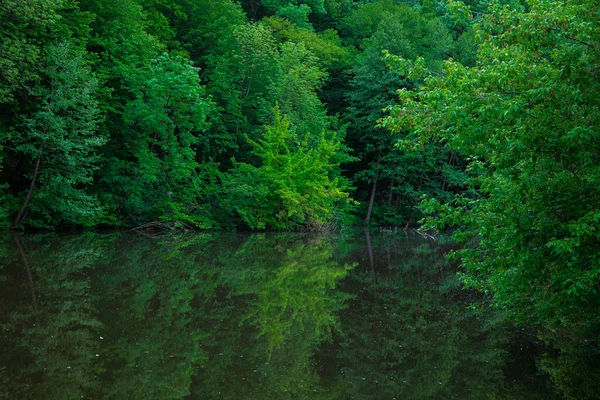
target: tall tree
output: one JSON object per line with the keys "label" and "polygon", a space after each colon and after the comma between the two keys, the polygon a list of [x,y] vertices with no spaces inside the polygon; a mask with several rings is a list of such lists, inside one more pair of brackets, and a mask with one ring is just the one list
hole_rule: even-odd
{"label": "tall tree", "polygon": [[35,93],[39,100],[37,108],[33,114],[25,118],[14,136],[15,151],[31,163],[30,182],[28,188],[23,194],[22,204],[11,226],[13,229],[19,226],[30,213],[28,224],[41,227],[51,227],[62,224],[73,225],[92,225],[100,209],[95,197],[89,195],[85,189],[93,182],[93,172],[98,159],[94,151],[105,142],[105,138],[98,134],[97,129],[99,114],[98,102],[96,98],[97,80],[81,54],[68,43],[59,43],[49,48],[45,60],[44,72],[48,81],[47,86],[37,86]]}
{"label": "tall tree", "polygon": [[247,161],[248,149],[244,144],[243,135],[247,134],[251,139],[256,139],[265,125],[271,121],[273,107],[278,103],[280,108],[289,118],[292,124],[302,132],[314,134],[317,141],[321,132],[330,130],[330,125],[335,122],[327,116],[325,108],[318,98],[317,92],[322,86],[327,76],[319,59],[302,43],[285,42],[278,43],[270,27],[263,23],[253,23],[239,28],[235,35],[235,46],[227,53],[215,58],[209,91],[214,97],[219,107],[220,117],[225,129],[232,133],[241,147],[235,154],[239,161]]}
{"label": "tall tree", "polygon": [[[360,42],[363,50],[352,70],[354,75],[348,97],[350,104],[346,118],[350,123],[348,139],[360,159],[352,168],[354,180],[368,195],[360,197],[366,199],[365,223],[369,225],[377,199],[381,206],[378,210],[378,223],[409,224],[413,222],[413,211],[421,194],[434,191],[437,195],[444,191],[445,168],[452,155],[439,146],[420,151],[400,151],[393,146],[396,141],[386,130],[378,126],[378,121],[385,115],[382,109],[395,102],[397,88],[414,88],[420,82],[390,70],[383,59],[383,50],[412,60],[420,56],[426,58],[426,68],[433,71],[439,71],[441,61],[450,53],[452,42],[448,32],[441,20],[425,17],[411,7],[394,5],[391,1],[382,0],[375,3],[363,4],[347,18],[346,23],[353,31],[357,38],[368,37]],[[386,215],[381,215],[380,208],[386,209]],[[377,195],[378,191],[386,195]]]}
{"label": "tall tree", "polygon": [[102,182],[114,188],[110,199],[111,209],[146,220],[158,216],[168,217],[164,214],[174,207],[183,213],[184,208],[192,208],[197,196],[195,182],[198,165],[196,158],[208,145],[200,133],[207,128],[206,119],[211,107],[211,102],[205,98],[198,76],[198,71],[185,60],[164,55],[155,60],[149,68],[132,72],[134,76],[128,76],[135,99],[127,103],[123,112],[123,120],[127,134],[117,143],[121,150],[106,158]]}

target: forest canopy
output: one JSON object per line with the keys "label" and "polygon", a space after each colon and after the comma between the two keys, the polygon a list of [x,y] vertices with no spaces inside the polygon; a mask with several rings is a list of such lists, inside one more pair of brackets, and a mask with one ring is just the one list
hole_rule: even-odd
{"label": "forest canopy", "polygon": [[381,0],[374,2],[327,0],[314,1],[148,0],[34,0],[26,2],[10,0],[0,4],[0,125],[1,191],[0,216],[4,226],[13,229],[64,229],[102,227],[134,227],[153,221],[179,221],[199,228],[286,229],[314,229],[353,224],[415,225],[420,216],[420,196],[427,194],[447,202],[467,189],[463,158],[445,144],[429,144],[415,152],[395,147],[398,137],[378,124],[386,107],[398,103],[397,88],[416,89],[421,82],[390,69],[383,57],[383,50],[412,61],[421,56],[430,71],[440,73],[444,61],[451,58],[471,66],[478,44],[471,21],[455,22],[455,3]]}

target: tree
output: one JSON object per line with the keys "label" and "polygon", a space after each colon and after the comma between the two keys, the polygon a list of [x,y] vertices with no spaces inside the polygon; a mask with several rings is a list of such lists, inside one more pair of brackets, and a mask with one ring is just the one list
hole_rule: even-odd
{"label": "tree", "polygon": [[98,134],[97,129],[99,114],[98,103],[95,97],[97,89],[97,80],[81,54],[68,43],[60,43],[51,47],[46,55],[44,72],[48,80],[48,87],[38,87],[36,94],[39,100],[37,110],[30,116],[26,117],[14,137],[15,151],[32,163],[29,187],[25,192],[22,204],[11,226],[13,230],[23,222],[29,206],[31,216],[28,223],[35,226],[53,227],[60,224],[75,225],[91,225],[100,211],[96,198],[86,192],[86,186],[91,184],[97,160],[95,150],[105,142],[105,138]]}
{"label": "tree", "polygon": [[[216,55],[226,52],[232,40],[235,29],[246,23],[247,19],[240,5],[232,0],[143,0],[142,3],[147,11],[157,15],[155,19],[167,21],[169,27],[174,30],[175,36],[173,41],[175,46],[185,49],[188,53],[195,66],[202,68],[202,73],[206,74],[205,68],[208,59]],[[154,35],[154,31],[150,29],[150,33]]]}
{"label": "tree", "polygon": [[0,195],[3,225],[10,225],[8,217],[17,213],[21,204],[15,194],[26,188],[31,180],[26,176],[32,169],[21,153],[15,151],[15,147],[19,142],[19,127],[23,127],[24,121],[39,110],[40,87],[47,85],[46,70],[48,49],[57,43],[68,42],[83,58],[87,57],[81,48],[88,38],[87,26],[91,19],[91,15],[81,12],[74,0],[34,0],[25,2],[9,0],[0,4],[0,136],[0,157],[3,163],[0,174],[1,188],[8,193]]}
{"label": "tree", "polygon": [[324,7],[324,0],[261,0],[262,5],[269,11],[274,13],[279,16],[286,18],[297,25],[298,27],[312,29],[312,26],[309,21],[309,14],[324,14],[326,11]]}
{"label": "tree", "polygon": [[132,71],[126,78],[135,97],[125,105],[123,112],[124,129],[128,134],[123,136],[118,144],[120,149],[106,158],[102,181],[113,188],[111,197],[105,196],[105,201],[109,202],[111,209],[146,220],[158,216],[167,217],[166,213],[176,209],[182,216],[186,214],[185,209],[192,213],[196,197],[196,171],[198,167],[197,156],[208,150],[209,144],[200,133],[207,128],[206,120],[213,104],[205,97],[203,87],[199,84],[198,72],[187,60],[166,55],[156,58],[150,68]]}
{"label": "tree", "polygon": [[[26,89],[39,82],[40,78],[40,67],[44,58],[43,47],[55,39],[59,31],[64,30],[64,21],[61,21],[61,13],[73,3],[63,0],[34,0],[25,2],[18,0],[7,0],[0,3],[0,33],[2,40],[0,47],[0,97],[0,105],[4,106],[2,110],[3,114],[8,112],[4,107],[9,104],[14,105],[18,99],[26,94]],[[3,115],[3,119],[7,117]]]}
{"label": "tree", "polygon": [[[455,226],[454,237],[461,242],[473,244],[457,252],[465,268],[464,283],[492,295],[499,306],[507,308],[519,320],[534,319],[553,327],[598,326],[596,312],[600,299],[597,294],[600,283],[600,232],[597,228],[600,217],[600,137],[597,130],[600,123],[599,82],[596,75],[600,54],[600,30],[599,5],[593,1],[540,1],[530,1],[530,12],[495,5],[479,24],[479,34],[485,39],[478,52],[477,66],[468,68],[451,61],[445,62],[443,76],[429,76],[417,92],[401,92],[401,104],[395,107],[385,124],[395,130],[409,129],[422,140],[443,141],[469,159],[469,168],[475,175],[470,185],[480,193],[474,197],[463,196],[451,203],[442,203],[433,199],[425,203],[425,210],[435,213],[425,226]],[[422,68],[422,61],[415,63],[397,60],[398,68],[417,74]]]}
{"label": "tree", "polygon": [[241,141],[241,134],[245,133],[253,137],[257,129],[267,122],[261,112],[267,103],[271,108],[274,104],[270,98],[269,88],[272,81],[278,78],[281,74],[278,64],[275,59],[277,51],[277,46],[269,28],[261,24],[252,24],[240,26],[235,33],[235,38],[232,48],[226,53],[212,59],[210,68],[212,72],[210,78],[209,91],[213,96],[219,107],[219,111],[222,128],[233,135],[235,141]]}
{"label": "tree", "polygon": [[[350,124],[348,139],[360,159],[353,167],[354,182],[368,193],[364,222],[369,225],[374,208],[378,215],[378,223],[411,225],[413,218],[413,211],[423,193],[441,194],[451,189],[447,184],[449,175],[457,169],[450,164],[457,160],[442,146],[430,146],[426,148],[401,151],[393,146],[398,139],[393,137],[377,123],[385,115],[382,109],[395,102],[397,88],[414,88],[420,84],[419,80],[390,70],[383,59],[383,50],[410,59],[415,59],[419,56],[426,58],[426,68],[434,72],[439,71],[441,62],[450,53],[452,42],[448,32],[441,20],[427,18],[408,6],[399,6],[385,0],[375,3],[364,4],[348,17],[346,23],[351,25],[357,37],[373,35],[361,41],[363,50],[352,69],[353,77],[348,97],[350,104],[346,117]],[[378,185],[381,194],[381,183],[385,184],[386,195],[377,196]],[[375,206],[376,197],[381,205],[379,209]]]}
{"label": "tree", "polygon": [[253,154],[261,160],[262,165],[257,167],[247,163],[238,163],[227,184],[231,206],[240,216],[246,225],[254,229],[275,228],[279,229],[294,228],[303,225],[316,230],[322,230],[332,217],[336,208],[349,201],[344,178],[331,176],[339,164],[334,161],[340,149],[340,141],[334,136],[328,140],[323,132],[319,141],[312,145],[306,139],[313,135],[302,135],[291,128],[289,119],[280,115],[276,108],[273,124],[265,128],[264,136],[257,141],[250,140],[253,150]]}
{"label": "tree", "polygon": [[[177,24],[173,31],[165,24],[164,15],[155,13],[180,10],[174,3],[165,1],[155,6],[149,15],[136,1],[130,0],[121,2],[84,0],[83,4],[87,10],[96,14],[96,20],[91,24],[94,34],[90,46],[102,61],[98,66],[99,74],[106,77],[108,91],[103,92],[102,105],[108,119],[103,126],[111,140],[102,149],[103,158],[95,190],[107,210],[100,223],[109,225],[128,224],[139,224],[160,218],[184,220],[205,227],[208,221],[196,214],[203,188],[198,173],[200,160],[208,162],[213,155],[220,152],[221,138],[206,134],[213,106],[200,82],[199,69],[194,67],[181,47],[175,43],[174,35],[186,35],[185,29]],[[185,2],[180,5],[187,13],[196,10]],[[184,22],[171,15],[178,24]],[[142,3],[152,4],[149,0]],[[182,18],[186,15],[175,14]]]}
{"label": "tree", "polygon": [[235,46],[227,53],[215,59],[209,89],[219,107],[220,119],[224,129],[232,134],[238,143],[238,149],[234,154],[239,161],[249,162],[248,155],[250,150],[243,139],[244,133],[254,141],[259,136],[263,126],[271,122],[273,108],[277,104],[288,117],[292,125],[305,135],[314,134],[314,143],[318,142],[322,131],[329,132],[336,121],[327,115],[325,108],[318,98],[317,91],[322,87],[327,76],[318,57],[302,43],[287,42],[278,43],[270,27],[266,23],[242,25],[235,35]]}
{"label": "tree", "polygon": [[331,114],[341,113],[346,108],[345,94],[349,78],[349,69],[353,64],[356,51],[351,47],[343,45],[341,39],[336,31],[329,29],[318,33],[308,29],[303,29],[284,19],[276,17],[269,17],[262,20],[271,28],[278,41],[283,43],[287,41],[302,45],[319,60],[310,63],[311,67],[317,66],[327,72],[323,84],[317,87],[317,95]]}

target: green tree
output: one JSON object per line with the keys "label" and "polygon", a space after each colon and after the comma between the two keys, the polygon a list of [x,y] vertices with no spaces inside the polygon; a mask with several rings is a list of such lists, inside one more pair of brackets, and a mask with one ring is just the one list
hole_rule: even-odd
{"label": "green tree", "polygon": [[155,60],[149,68],[135,71],[126,78],[136,99],[127,103],[123,112],[123,121],[129,134],[123,137],[118,144],[121,150],[106,158],[103,174],[103,183],[114,188],[110,198],[104,197],[110,207],[128,215],[136,215],[144,221],[158,215],[166,218],[175,216],[164,214],[170,211],[177,211],[177,218],[183,218],[187,213],[192,213],[197,195],[196,186],[198,164],[196,158],[204,150],[208,151],[209,144],[200,133],[207,128],[206,118],[212,106],[199,83],[198,71],[184,59],[163,55]]}
{"label": "green tree", "polygon": [[97,175],[98,184],[95,189],[107,211],[101,222],[108,225],[138,224],[157,219],[180,219],[204,227],[212,224],[197,212],[204,185],[197,174],[200,160],[207,161],[221,149],[214,136],[206,135],[212,104],[200,83],[199,70],[191,65],[187,55],[176,42],[177,35],[186,35],[182,27],[176,24],[172,31],[165,21],[168,15],[174,22],[183,23],[179,18],[185,18],[184,11],[191,12],[189,3],[181,4],[181,9],[173,3],[165,2],[158,4],[143,2],[152,12],[145,11],[136,1],[114,2],[98,2],[94,0],[86,0],[82,2],[86,10],[97,15],[91,26],[94,34],[89,47],[103,60],[98,65],[98,73],[107,78],[107,90],[101,100],[108,119],[103,127],[111,140],[102,149],[103,157],[102,166]]}
{"label": "green tree", "polygon": [[[94,188],[105,209],[105,214],[99,222],[104,224],[117,225],[128,215],[122,215],[124,198],[121,194],[138,187],[127,188],[130,182],[124,177],[119,183],[116,178],[126,176],[126,172],[119,172],[134,161],[131,151],[143,151],[139,149],[131,149],[130,143],[145,143],[140,137],[152,135],[147,132],[140,133],[133,130],[125,121],[124,112],[129,103],[136,100],[142,90],[138,85],[144,85],[140,76],[148,76],[154,61],[164,53],[165,47],[155,37],[148,33],[148,22],[141,6],[135,0],[113,1],[82,0],[80,4],[82,9],[95,15],[95,19],[90,25],[92,33],[88,47],[99,59],[95,69],[105,82],[104,89],[100,98],[100,104],[105,120],[101,127],[102,131],[108,138],[107,144],[101,148],[102,161],[96,178],[98,183]],[[135,211],[146,216],[152,213],[146,208]],[[130,218],[130,223],[136,223]]]}
{"label": "green tree", "polygon": [[312,29],[312,25],[309,21],[309,14],[324,14],[326,11],[324,5],[324,0],[261,0],[261,3],[268,11],[273,12],[277,15],[286,18],[297,25],[298,27]]}
{"label": "green tree", "polygon": [[346,117],[350,123],[348,140],[360,159],[352,168],[354,182],[367,193],[367,197],[364,221],[368,224],[374,211],[379,223],[411,225],[413,218],[413,213],[421,195],[425,193],[448,196],[444,193],[460,184],[456,157],[442,146],[432,145],[425,148],[414,148],[409,151],[393,148],[397,140],[377,124],[384,115],[383,109],[395,101],[397,88],[414,88],[420,84],[419,80],[390,70],[383,59],[383,50],[410,59],[415,59],[420,56],[425,58],[426,68],[434,73],[439,71],[442,60],[449,55],[452,45],[451,36],[440,19],[426,17],[408,6],[399,6],[384,0],[374,3],[362,4],[345,22],[351,25],[357,38],[366,37],[361,44],[363,51],[352,68],[353,78],[347,95],[350,103]]}
{"label": "green tree", "polygon": [[34,0],[30,1],[8,0],[0,3],[0,35],[2,39],[0,46],[0,99],[3,120],[14,111],[6,106],[14,107],[19,101],[28,96],[27,89],[39,83],[43,72],[40,66],[44,64],[45,53],[43,49],[58,38],[65,39],[74,33],[78,34],[77,40],[85,39],[86,29],[90,16],[79,13],[75,1],[71,0]]}
{"label": "green tree", "polygon": [[[228,47],[231,43],[235,29],[246,23],[247,19],[239,4],[231,0],[143,0],[142,3],[147,11],[155,14],[158,13],[155,19],[168,21],[168,28],[161,29],[173,29],[175,37],[169,40],[175,42],[175,46],[185,49],[196,66],[200,67],[204,70],[208,59],[227,51]],[[149,31],[154,35],[154,30]]]}
{"label": "green tree", "polygon": [[[462,197],[450,204],[432,200],[425,203],[425,210],[438,213],[426,225],[456,226],[455,239],[473,244],[457,252],[466,270],[463,280],[467,286],[475,287],[493,296],[499,306],[509,309],[517,319],[537,320],[552,327],[586,325],[598,327],[597,310],[600,300],[597,293],[600,282],[600,258],[597,248],[600,241],[600,231],[596,228],[600,219],[599,108],[595,67],[599,62],[600,30],[599,5],[593,1],[529,1],[529,12],[495,5],[479,24],[479,33],[485,40],[479,48],[477,66],[468,68],[451,61],[445,63],[443,76],[430,76],[417,92],[402,91],[401,102],[385,123],[396,130],[409,129],[423,140],[443,141],[470,159],[469,168],[475,175],[471,183],[480,193],[477,197]],[[416,72],[418,65],[399,61],[398,67]]]}
{"label": "green tree", "polygon": [[246,225],[254,229],[277,228],[292,228],[304,225],[310,228],[320,230],[327,224],[338,207],[349,201],[344,178],[332,175],[339,164],[335,160],[340,148],[340,141],[334,136],[329,139],[322,134],[320,140],[314,144],[309,144],[308,138],[290,127],[289,119],[282,117],[276,108],[273,125],[266,126],[264,136],[256,142],[251,140],[254,155],[262,161],[260,166],[243,163],[236,164],[236,170],[230,175],[227,183],[231,206],[240,216]]}
{"label": "green tree", "polygon": [[306,135],[313,134],[315,143],[319,141],[319,136],[322,131],[329,132],[336,121],[327,116],[325,108],[317,96],[317,92],[322,86],[327,76],[318,57],[301,42],[297,43],[289,42],[278,43],[270,27],[263,23],[241,26],[235,35],[235,45],[230,52],[222,55],[214,60],[209,88],[219,107],[220,118],[226,130],[235,136],[239,146],[234,154],[239,161],[249,161],[248,154],[250,149],[244,143],[243,134],[247,134],[253,141],[257,138],[265,125],[271,122],[273,107],[278,103],[283,113],[287,115],[293,126]]}
{"label": "green tree", "polygon": [[87,28],[92,16],[79,10],[76,2],[71,0],[49,1],[30,1],[26,2],[9,0],[0,3],[0,83],[0,156],[4,164],[0,171],[1,188],[9,193],[0,195],[3,225],[9,225],[8,217],[19,210],[21,198],[14,195],[29,186],[31,176],[26,176],[31,170],[29,162],[23,154],[15,150],[15,146],[22,143],[18,127],[23,127],[24,120],[29,118],[39,110],[41,87],[47,87],[48,78],[46,74],[48,50],[58,43],[69,42],[79,56],[86,58],[86,54],[80,51],[87,39],[89,32]]}
{"label": "green tree", "polygon": [[318,60],[318,65],[328,73],[323,85],[318,88],[317,95],[324,104],[330,114],[342,113],[346,106],[345,94],[347,89],[349,78],[349,69],[355,61],[357,51],[352,47],[343,45],[342,40],[335,30],[329,29],[319,32],[300,28],[285,19],[273,17],[262,19],[272,30],[275,37],[281,42],[289,41],[295,43],[304,45]]}
{"label": "green tree", "polygon": [[35,93],[39,103],[38,108],[31,116],[27,116],[14,134],[15,151],[29,162],[32,170],[28,189],[23,194],[22,204],[11,226],[14,230],[29,215],[28,225],[51,227],[63,224],[70,225],[93,225],[100,209],[97,199],[86,192],[86,188],[93,182],[93,173],[98,159],[95,153],[96,149],[106,141],[97,131],[99,112],[98,103],[96,99],[97,80],[81,54],[68,43],[60,43],[49,48],[45,60],[44,72],[48,80],[48,86],[38,86]]}
{"label": "green tree", "polygon": [[233,134],[235,139],[239,141],[241,133],[246,133],[253,137],[255,131],[266,121],[262,120],[259,111],[263,109],[265,103],[270,104],[268,89],[273,81],[281,74],[275,59],[277,51],[276,43],[268,27],[254,23],[241,26],[236,30],[234,46],[229,51],[212,60],[209,90],[219,106],[220,118],[224,125],[224,129]]}
{"label": "green tree", "polygon": [[318,33],[307,29],[303,29],[284,19],[276,17],[269,17],[261,20],[270,27],[275,37],[280,42],[284,42],[289,41],[298,44],[302,44],[318,58],[320,64],[328,70],[346,68],[350,65],[352,53],[348,47],[343,46],[340,38],[335,30],[329,29]]}

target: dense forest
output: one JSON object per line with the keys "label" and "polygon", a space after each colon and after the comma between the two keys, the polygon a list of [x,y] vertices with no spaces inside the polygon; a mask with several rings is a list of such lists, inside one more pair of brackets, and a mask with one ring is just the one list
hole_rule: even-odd
{"label": "dense forest", "polygon": [[152,221],[178,222],[199,228],[288,229],[322,230],[336,226],[365,224],[410,227],[422,220],[424,229],[449,230],[465,248],[456,252],[466,272],[463,283],[493,295],[498,304],[512,306],[516,319],[533,315],[548,325],[578,327],[585,320],[597,329],[600,281],[600,5],[594,0],[376,0],[3,0],[0,4],[0,220],[10,229],[62,229],[99,227],[134,227]]}
{"label": "dense forest", "polygon": [[[1,2],[0,128],[2,193],[1,220],[12,229],[66,229],[82,227],[135,227],[151,221],[177,221],[200,228],[285,229],[312,229],[361,224],[412,226],[421,218],[420,200],[424,194],[447,204],[458,194],[469,192],[466,157],[447,143],[431,141],[417,150],[396,147],[399,138],[383,122],[388,113],[383,109],[399,104],[398,89],[417,90],[425,80],[392,68],[383,51],[413,62],[419,60],[430,74],[443,74],[446,59],[466,67],[475,66],[483,21],[492,21],[497,13],[484,0],[467,5],[454,2],[317,0],[306,1],[156,0],[14,0]],[[510,9],[525,11],[522,6],[512,4]]]}

